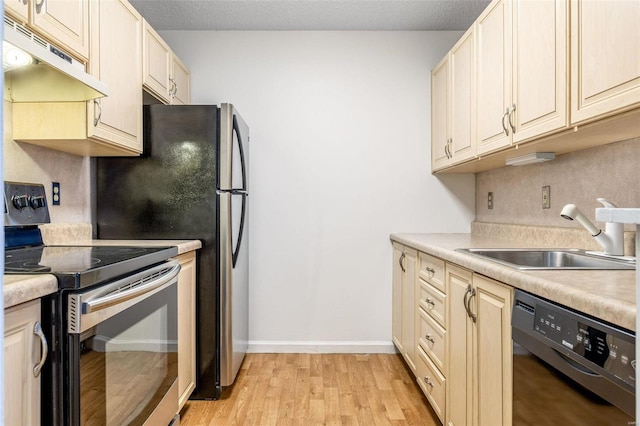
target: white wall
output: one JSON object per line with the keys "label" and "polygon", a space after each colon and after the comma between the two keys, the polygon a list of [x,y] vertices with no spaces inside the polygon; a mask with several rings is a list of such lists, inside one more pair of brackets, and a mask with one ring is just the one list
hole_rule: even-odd
{"label": "white wall", "polygon": [[391,255],[390,232],[468,232],[474,216],[474,176],[451,176],[441,180],[430,174],[430,71],[462,33],[454,32],[163,32],[162,35],[191,70],[192,104],[232,102],[251,126],[250,209],[250,351],[391,351]]}

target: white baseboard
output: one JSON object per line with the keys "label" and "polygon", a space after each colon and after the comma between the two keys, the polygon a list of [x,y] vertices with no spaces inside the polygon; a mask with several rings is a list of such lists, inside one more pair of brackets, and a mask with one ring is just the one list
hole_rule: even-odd
{"label": "white baseboard", "polygon": [[393,354],[397,352],[394,344],[390,341],[248,341],[248,353],[355,353],[359,354],[372,353]]}

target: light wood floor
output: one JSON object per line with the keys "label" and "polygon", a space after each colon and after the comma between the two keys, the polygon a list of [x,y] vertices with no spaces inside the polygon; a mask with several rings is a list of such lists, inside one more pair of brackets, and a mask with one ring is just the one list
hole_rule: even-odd
{"label": "light wood floor", "polygon": [[188,401],[181,413],[181,426],[211,425],[441,425],[403,361],[400,355],[374,354],[370,355],[352,354],[247,354],[234,386],[223,394],[223,399],[216,401]]}

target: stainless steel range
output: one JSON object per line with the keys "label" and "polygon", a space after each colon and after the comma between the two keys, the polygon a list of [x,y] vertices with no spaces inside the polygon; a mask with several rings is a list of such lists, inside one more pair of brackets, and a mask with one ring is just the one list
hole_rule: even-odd
{"label": "stainless steel range", "polygon": [[179,254],[176,247],[86,246],[44,246],[37,224],[49,223],[48,207],[43,185],[5,182],[5,274],[54,274],[59,282],[59,292],[42,299],[42,325],[50,349],[42,371],[42,424],[69,425],[137,425],[142,424],[167,425],[173,420],[178,408],[177,371],[177,277],[180,267],[177,261],[170,258]]}

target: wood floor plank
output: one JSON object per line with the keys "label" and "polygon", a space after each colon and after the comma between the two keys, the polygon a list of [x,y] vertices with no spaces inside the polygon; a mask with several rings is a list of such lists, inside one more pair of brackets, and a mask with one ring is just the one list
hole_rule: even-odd
{"label": "wood floor plank", "polygon": [[188,401],[181,413],[181,426],[222,426],[226,425],[245,426],[261,425],[294,426],[329,425],[345,426],[356,425],[413,425],[436,426],[441,425],[400,355],[372,354],[247,354],[234,385],[223,393],[223,398],[217,401]]}

